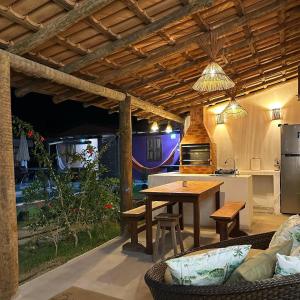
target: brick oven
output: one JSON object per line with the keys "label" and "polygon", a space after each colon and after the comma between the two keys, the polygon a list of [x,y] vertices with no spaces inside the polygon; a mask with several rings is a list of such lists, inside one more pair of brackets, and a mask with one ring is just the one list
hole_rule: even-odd
{"label": "brick oven", "polygon": [[199,106],[197,107],[193,107],[190,112],[190,125],[183,138],[180,145],[180,173],[195,174],[207,174],[214,173],[216,169],[216,144],[212,143],[203,122],[203,108]]}

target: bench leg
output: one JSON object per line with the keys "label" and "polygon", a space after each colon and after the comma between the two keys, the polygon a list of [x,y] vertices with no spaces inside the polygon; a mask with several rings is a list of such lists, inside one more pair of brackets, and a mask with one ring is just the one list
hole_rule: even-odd
{"label": "bench leg", "polygon": [[231,237],[236,237],[247,236],[248,234],[240,230],[240,220],[239,215],[238,213],[235,219],[235,224],[232,230],[229,235]]}
{"label": "bench leg", "polygon": [[145,247],[141,244],[138,241],[138,222],[133,220],[131,221],[129,221],[130,233],[130,242],[127,243],[123,245],[123,251],[143,252],[145,251]]}
{"label": "bench leg", "polygon": [[228,240],[228,222],[217,221],[217,223],[216,223],[219,230],[220,237],[220,241]]}

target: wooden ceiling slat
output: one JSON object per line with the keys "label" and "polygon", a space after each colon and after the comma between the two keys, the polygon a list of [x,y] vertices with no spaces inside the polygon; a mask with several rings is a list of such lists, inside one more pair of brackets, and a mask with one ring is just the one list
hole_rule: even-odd
{"label": "wooden ceiling slat", "polygon": [[99,10],[113,1],[114,0],[86,0],[64,15],[59,17],[53,22],[51,22],[44,26],[38,31],[25,39],[22,40],[18,43],[8,48],[8,51],[12,53],[21,55],[26,53],[50,39],[56,35],[60,32],[70,27],[74,24],[85,18],[90,15]]}
{"label": "wooden ceiling slat", "polygon": [[96,60],[100,59],[114,52],[119,49],[123,48],[142,39],[143,38],[148,35],[156,32],[172,22],[178,21],[188,15],[198,11],[202,9],[206,6],[211,3],[211,0],[191,0],[190,4],[183,7],[175,13],[173,13],[146,26],[143,29],[136,31],[130,35],[119,40],[111,42],[106,45],[99,48],[93,52],[70,64],[61,69],[64,72],[71,73],[75,71],[80,69]]}
{"label": "wooden ceiling slat", "polygon": [[[154,24],[174,14],[190,5],[199,5],[199,0],[111,0],[109,5],[95,8],[95,12],[88,14],[68,28],[49,36],[32,48],[25,56],[48,66],[70,72],[67,68],[79,62],[75,69],[74,75],[97,84],[105,84],[111,88],[131,94],[133,99],[142,97],[142,102],[137,101],[137,106],[132,109],[134,115],[151,120],[160,120],[165,117],[155,115],[155,109],[167,108],[172,112],[178,114],[186,113],[191,103],[204,105],[224,100],[224,93],[211,93],[199,94],[190,87],[198,77],[208,61],[208,57],[199,47],[196,37],[211,30],[218,31],[221,38],[225,38],[224,49],[216,60],[233,80],[243,81],[245,88],[244,93],[251,93],[261,89],[295,77],[296,67],[300,60],[300,1],[284,0],[214,0],[211,6],[199,11],[191,11],[174,22],[170,21],[160,28],[155,29]],[[77,10],[90,0],[39,0],[31,6],[27,4],[33,0],[22,0],[0,3],[0,47],[4,49],[16,47],[39,33],[46,27]],[[70,99],[114,111],[118,111],[118,102],[67,86],[42,79],[33,79],[12,71],[12,84],[16,87],[17,94],[23,95],[31,91],[55,95],[53,101],[58,102]],[[111,51],[103,52],[106,46]],[[90,57],[91,61],[85,61],[85,57]],[[142,110],[145,104],[151,107],[145,106],[147,111]],[[201,0],[207,3],[211,0]],[[142,31],[145,35],[139,36]],[[93,56],[98,51],[98,56]]]}

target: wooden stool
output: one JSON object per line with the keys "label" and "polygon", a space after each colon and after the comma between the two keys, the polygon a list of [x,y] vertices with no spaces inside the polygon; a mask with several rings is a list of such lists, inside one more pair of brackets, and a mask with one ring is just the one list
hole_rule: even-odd
{"label": "wooden stool", "polygon": [[157,220],[157,228],[155,246],[154,244],[153,260],[156,261],[158,257],[158,252],[159,248],[160,238],[161,236],[162,244],[162,248],[161,255],[164,260],[165,254],[165,239],[166,229],[170,229],[171,231],[171,236],[172,244],[174,252],[174,256],[178,254],[177,247],[177,243],[176,232],[177,230],[181,252],[184,252],[183,240],[182,239],[180,225],[180,220],[181,216],[177,214],[163,213],[161,213],[155,217],[155,220]]}

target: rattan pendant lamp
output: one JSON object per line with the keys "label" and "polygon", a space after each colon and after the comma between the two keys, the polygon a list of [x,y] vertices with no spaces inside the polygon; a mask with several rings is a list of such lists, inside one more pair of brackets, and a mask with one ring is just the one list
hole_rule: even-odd
{"label": "rattan pendant lamp", "polygon": [[227,76],[222,68],[216,61],[217,56],[223,46],[224,42],[223,39],[218,39],[217,32],[209,32],[211,33],[204,34],[199,37],[198,42],[200,46],[207,54],[210,57],[211,61],[207,66],[202,73],[200,77],[193,86],[194,90],[202,92],[209,92],[226,90],[231,88],[235,85],[233,81]]}
{"label": "rattan pendant lamp", "polygon": [[244,117],[247,115],[247,111],[237,102],[235,98],[237,94],[239,87],[239,85],[234,85],[236,86],[228,90],[226,90],[226,95],[230,97],[230,100],[228,104],[225,108],[222,113],[226,115],[227,118],[232,118],[236,119]]}

